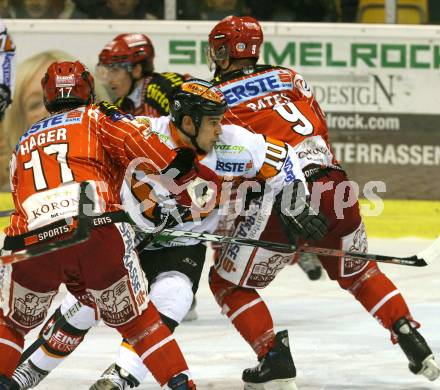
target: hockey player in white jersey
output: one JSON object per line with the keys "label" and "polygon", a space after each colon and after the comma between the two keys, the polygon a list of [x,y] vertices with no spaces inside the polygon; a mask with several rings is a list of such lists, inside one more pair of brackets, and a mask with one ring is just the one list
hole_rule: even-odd
{"label": "hockey player in white jersey", "polygon": [[15,47],[2,20],[0,18],[0,122],[3,118],[4,112],[11,102],[11,97],[15,75]]}
{"label": "hockey player in white jersey", "polygon": [[[192,80],[185,83],[171,101],[171,116],[156,118],[140,117],[136,118],[158,133],[163,142],[173,148],[191,146],[197,154],[200,163],[215,171],[225,184],[223,188],[228,188],[230,182],[241,186],[243,195],[256,179],[268,189],[268,214],[272,208],[273,195],[280,197],[282,189],[305,180],[295,153],[286,143],[250,132],[237,125],[220,125],[226,106],[222,93],[211,84],[200,80]],[[140,252],[142,267],[147,277],[150,288],[149,295],[160,313],[163,322],[173,331],[180,322],[191,305],[193,294],[197,289],[204,262],[206,247],[195,239],[182,238],[178,240],[153,242]],[[176,227],[180,230],[187,230],[211,233],[217,227],[218,214],[227,208],[227,190],[217,195],[215,204],[204,204],[204,197],[212,188],[206,187],[197,204],[190,210],[177,205],[164,188],[159,185],[155,177],[147,176],[142,172],[134,171],[127,175],[122,194],[124,206],[138,227]],[[50,340],[17,369],[13,377],[19,389],[27,389],[35,386],[70,353],[76,348],[86,333],[95,323],[94,311],[84,306],[69,322],[68,328],[58,330],[77,337],[67,349],[57,351],[57,343]],[[116,390],[139,385],[147,374],[140,359],[127,343],[123,342],[116,361],[90,389],[97,390]],[[312,214],[296,227],[296,234],[312,234],[320,238],[326,233],[327,223],[321,214]],[[76,302],[71,296],[66,298],[54,318],[58,318]],[[292,227],[296,223],[292,217]],[[289,209],[291,200],[287,201]],[[290,357],[293,371],[293,361]]]}

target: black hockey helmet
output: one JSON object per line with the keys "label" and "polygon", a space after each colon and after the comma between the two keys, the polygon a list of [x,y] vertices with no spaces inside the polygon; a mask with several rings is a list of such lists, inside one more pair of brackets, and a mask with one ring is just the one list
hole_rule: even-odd
{"label": "black hockey helmet", "polygon": [[[171,98],[170,105],[170,112],[173,122],[183,133],[192,138],[196,138],[200,127],[203,116],[211,116],[222,115],[225,111],[227,107],[226,101],[222,92],[212,84],[206,81],[198,79],[193,79],[184,82]],[[181,129],[182,120],[185,115],[190,116],[195,126],[196,132],[195,136],[191,136]]]}

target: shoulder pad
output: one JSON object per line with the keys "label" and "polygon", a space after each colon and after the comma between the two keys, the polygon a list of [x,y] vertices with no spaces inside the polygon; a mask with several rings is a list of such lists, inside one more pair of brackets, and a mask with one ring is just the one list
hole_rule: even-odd
{"label": "shoulder pad", "polygon": [[133,121],[134,117],[130,114],[125,114],[121,112],[119,108],[115,105],[107,101],[101,101],[98,105],[99,110],[107,116],[111,118],[112,121],[117,121],[126,118]]}

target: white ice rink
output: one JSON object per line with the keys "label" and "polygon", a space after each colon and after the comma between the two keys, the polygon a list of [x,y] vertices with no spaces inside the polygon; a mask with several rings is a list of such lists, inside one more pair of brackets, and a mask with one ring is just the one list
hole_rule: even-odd
{"label": "white ice rink", "polygon": [[[341,290],[336,283],[326,280],[310,282],[298,267],[287,267],[262,294],[272,311],[277,331],[288,328],[292,352],[297,369],[297,382],[300,390],[429,390],[440,389],[440,380],[432,383],[409,372],[406,359],[399,347],[391,344],[388,331],[384,330],[347,292]],[[185,323],[177,329],[176,336],[183,350],[200,390],[211,389],[234,390],[242,389],[241,378],[242,369],[256,365],[256,359],[251,349],[239,336],[226,318],[222,316],[207,286],[207,262],[198,295],[199,320],[189,323]],[[404,295],[416,320],[422,323],[422,333],[440,360],[440,262],[423,268],[388,265],[380,266],[395,283]],[[87,389],[113,361],[119,344],[119,336],[115,330],[100,325],[91,332],[77,350],[58,369],[51,373],[37,389],[60,390]],[[387,240],[371,239],[369,252],[398,255],[412,255],[428,245],[430,241],[418,240]],[[158,385],[150,378],[137,389],[159,389]]]}

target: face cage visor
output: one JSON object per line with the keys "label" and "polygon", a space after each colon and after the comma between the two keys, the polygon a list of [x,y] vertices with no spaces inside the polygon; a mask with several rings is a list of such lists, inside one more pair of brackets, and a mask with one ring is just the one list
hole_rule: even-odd
{"label": "face cage visor", "polygon": [[96,78],[105,84],[108,84],[111,79],[116,78],[122,73],[131,73],[132,69],[133,69],[133,65],[129,63],[120,63],[108,64],[98,63],[95,70]]}
{"label": "face cage visor", "polygon": [[208,44],[205,48],[205,57],[208,67],[211,72],[215,70],[216,68],[216,61],[228,59],[229,57],[229,52],[226,46],[220,46],[216,53],[215,50],[213,46]]}

